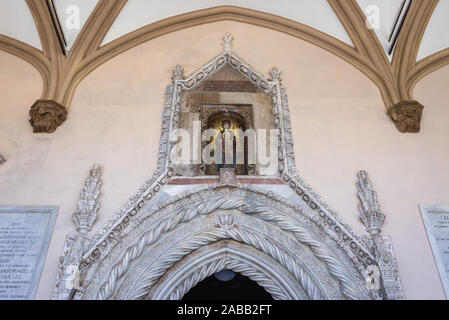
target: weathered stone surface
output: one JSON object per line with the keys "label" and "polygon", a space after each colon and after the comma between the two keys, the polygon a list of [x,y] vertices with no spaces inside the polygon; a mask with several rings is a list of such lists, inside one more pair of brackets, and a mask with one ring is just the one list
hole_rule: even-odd
{"label": "weathered stone surface", "polygon": [[7,160],[1,153],[0,156],[0,165],[4,164]]}
{"label": "weathered stone surface", "polygon": [[58,127],[67,119],[67,111],[65,107],[52,100],[37,100],[33,105],[29,113],[30,115],[30,122],[33,127],[33,133],[51,133],[55,132]]}
{"label": "weathered stone surface", "polygon": [[424,107],[423,105],[416,101],[401,101],[401,102],[393,106],[389,109],[388,114],[392,119],[395,123],[398,130],[403,133],[418,133],[420,130],[420,124]]}

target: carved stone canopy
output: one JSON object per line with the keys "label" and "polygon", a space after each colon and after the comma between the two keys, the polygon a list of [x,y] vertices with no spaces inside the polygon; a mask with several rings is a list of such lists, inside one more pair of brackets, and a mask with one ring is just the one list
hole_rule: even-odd
{"label": "carved stone canopy", "polygon": [[57,128],[67,119],[67,111],[65,107],[56,102],[52,100],[37,100],[33,105],[29,113],[30,117],[30,122],[33,128],[33,133],[51,133],[55,132]]}
{"label": "carved stone canopy", "polygon": [[420,124],[424,107],[423,105],[416,101],[402,101],[397,104],[393,106],[388,110],[388,114],[392,119],[395,123],[398,130],[403,133],[418,133],[420,130]]}

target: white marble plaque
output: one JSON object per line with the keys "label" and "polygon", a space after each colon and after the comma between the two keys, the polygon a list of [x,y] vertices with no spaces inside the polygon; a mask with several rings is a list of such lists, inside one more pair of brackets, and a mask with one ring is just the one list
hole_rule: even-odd
{"label": "white marble plaque", "polygon": [[449,206],[420,206],[422,216],[433,252],[447,298],[449,298]]}
{"label": "white marble plaque", "polygon": [[59,207],[0,207],[0,300],[29,300],[34,299],[54,226]]}

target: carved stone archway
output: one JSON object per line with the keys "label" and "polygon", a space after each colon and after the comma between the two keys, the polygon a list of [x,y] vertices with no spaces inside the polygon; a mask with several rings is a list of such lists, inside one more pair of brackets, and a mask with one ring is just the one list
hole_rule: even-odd
{"label": "carved stone archway", "polygon": [[[268,80],[232,51],[232,36],[227,34],[224,39],[224,51],[185,79],[182,66],[175,67],[172,82],[166,89],[158,167],[155,173],[105,226],[97,235],[91,238],[87,236],[97,215],[101,172],[97,166],[87,181],[78,210],[73,217],[80,233],[67,238],[53,297],[57,299],[171,299],[180,298],[203,278],[226,267],[250,276],[277,299],[402,299],[403,295],[390,237],[379,235],[384,218],[379,207],[366,172],[360,173],[359,189],[362,217],[370,236],[359,236],[297,174],[287,95],[277,68],[271,70]],[[256,187],[247,182],[231,181],[213,183],[205,182],[196,188],[190,187],[176,191],[167,186],[174,176],[174,165],[169,156],[177,141],[172,135],[179,126],[181,93],[193,90],[205,80],[226,66],[232,67],[263,92],[271,96],[275,127],[279,130],[278,173],[269,179],[279,184],[277,189]],[[378,278],[377,285],[371,286],[372,274]]]}
{"label": "carved stone archway", "polygon": [[[151,209],[144,209],[137,225],[130,225],[121,232],[120,240],[90,266],[83,277],[87,284],[80,298],[85,299],[142,299],[146,297],[163,298],[178,298],[203,277],[209,275],[213,269],[220,271],[219,267],[230,266],[244,268],[252,267],[252,272],[260,278],[265,277],[261,284],[270,283],[274,298],[339,299],[373,299],[376,293],[366,289],[363,270],[368,266],[358,258],[365,256],[368,262],[374,263],[374,258],[367,252],[356,252],[344,248],[347,244],[331,229],[311,219],[310,210],[256,189],[239,185],[217,185],[199,189]],[[168,291],[165,282],[178,278],[183,274],[183,278]],[[194,265],[188,275],[183,272],[189,260]],[[203,262],[199,258],[201,251],[212,255]],[[222,252],[213,250],[217,245],[222,247]],[[285,286],[288,282],[293,289]]]}

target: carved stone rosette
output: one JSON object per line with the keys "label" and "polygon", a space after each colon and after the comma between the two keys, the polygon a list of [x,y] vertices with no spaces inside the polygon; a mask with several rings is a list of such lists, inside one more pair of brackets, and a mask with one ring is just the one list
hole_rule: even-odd
{"label": "carved stone rosette", "polygon": [[416,101],[402,101],[397,104],[393,106],[388,110],[388,114],[392,119],[395,123],[398,130],[403,133],[418,133],[420,130],[420,124],[424,107],[423,105]]}
{"label": "carved stone rosette", "polygon": [[220,171],[220,175],[219,179],[220,183],[225,184],[235,184],[236,182],[236,174],[235,169],[231,168],[221,168]]}
{"label": "carved stone rosette", "polygon": [[33,128],[33,133],[51,133],[55,132],[57,128],[67,119],[67,111],[65,107],[56,102],[52,100],[37,100],[33,105],[29,113],[30,117],[30,122]]}

